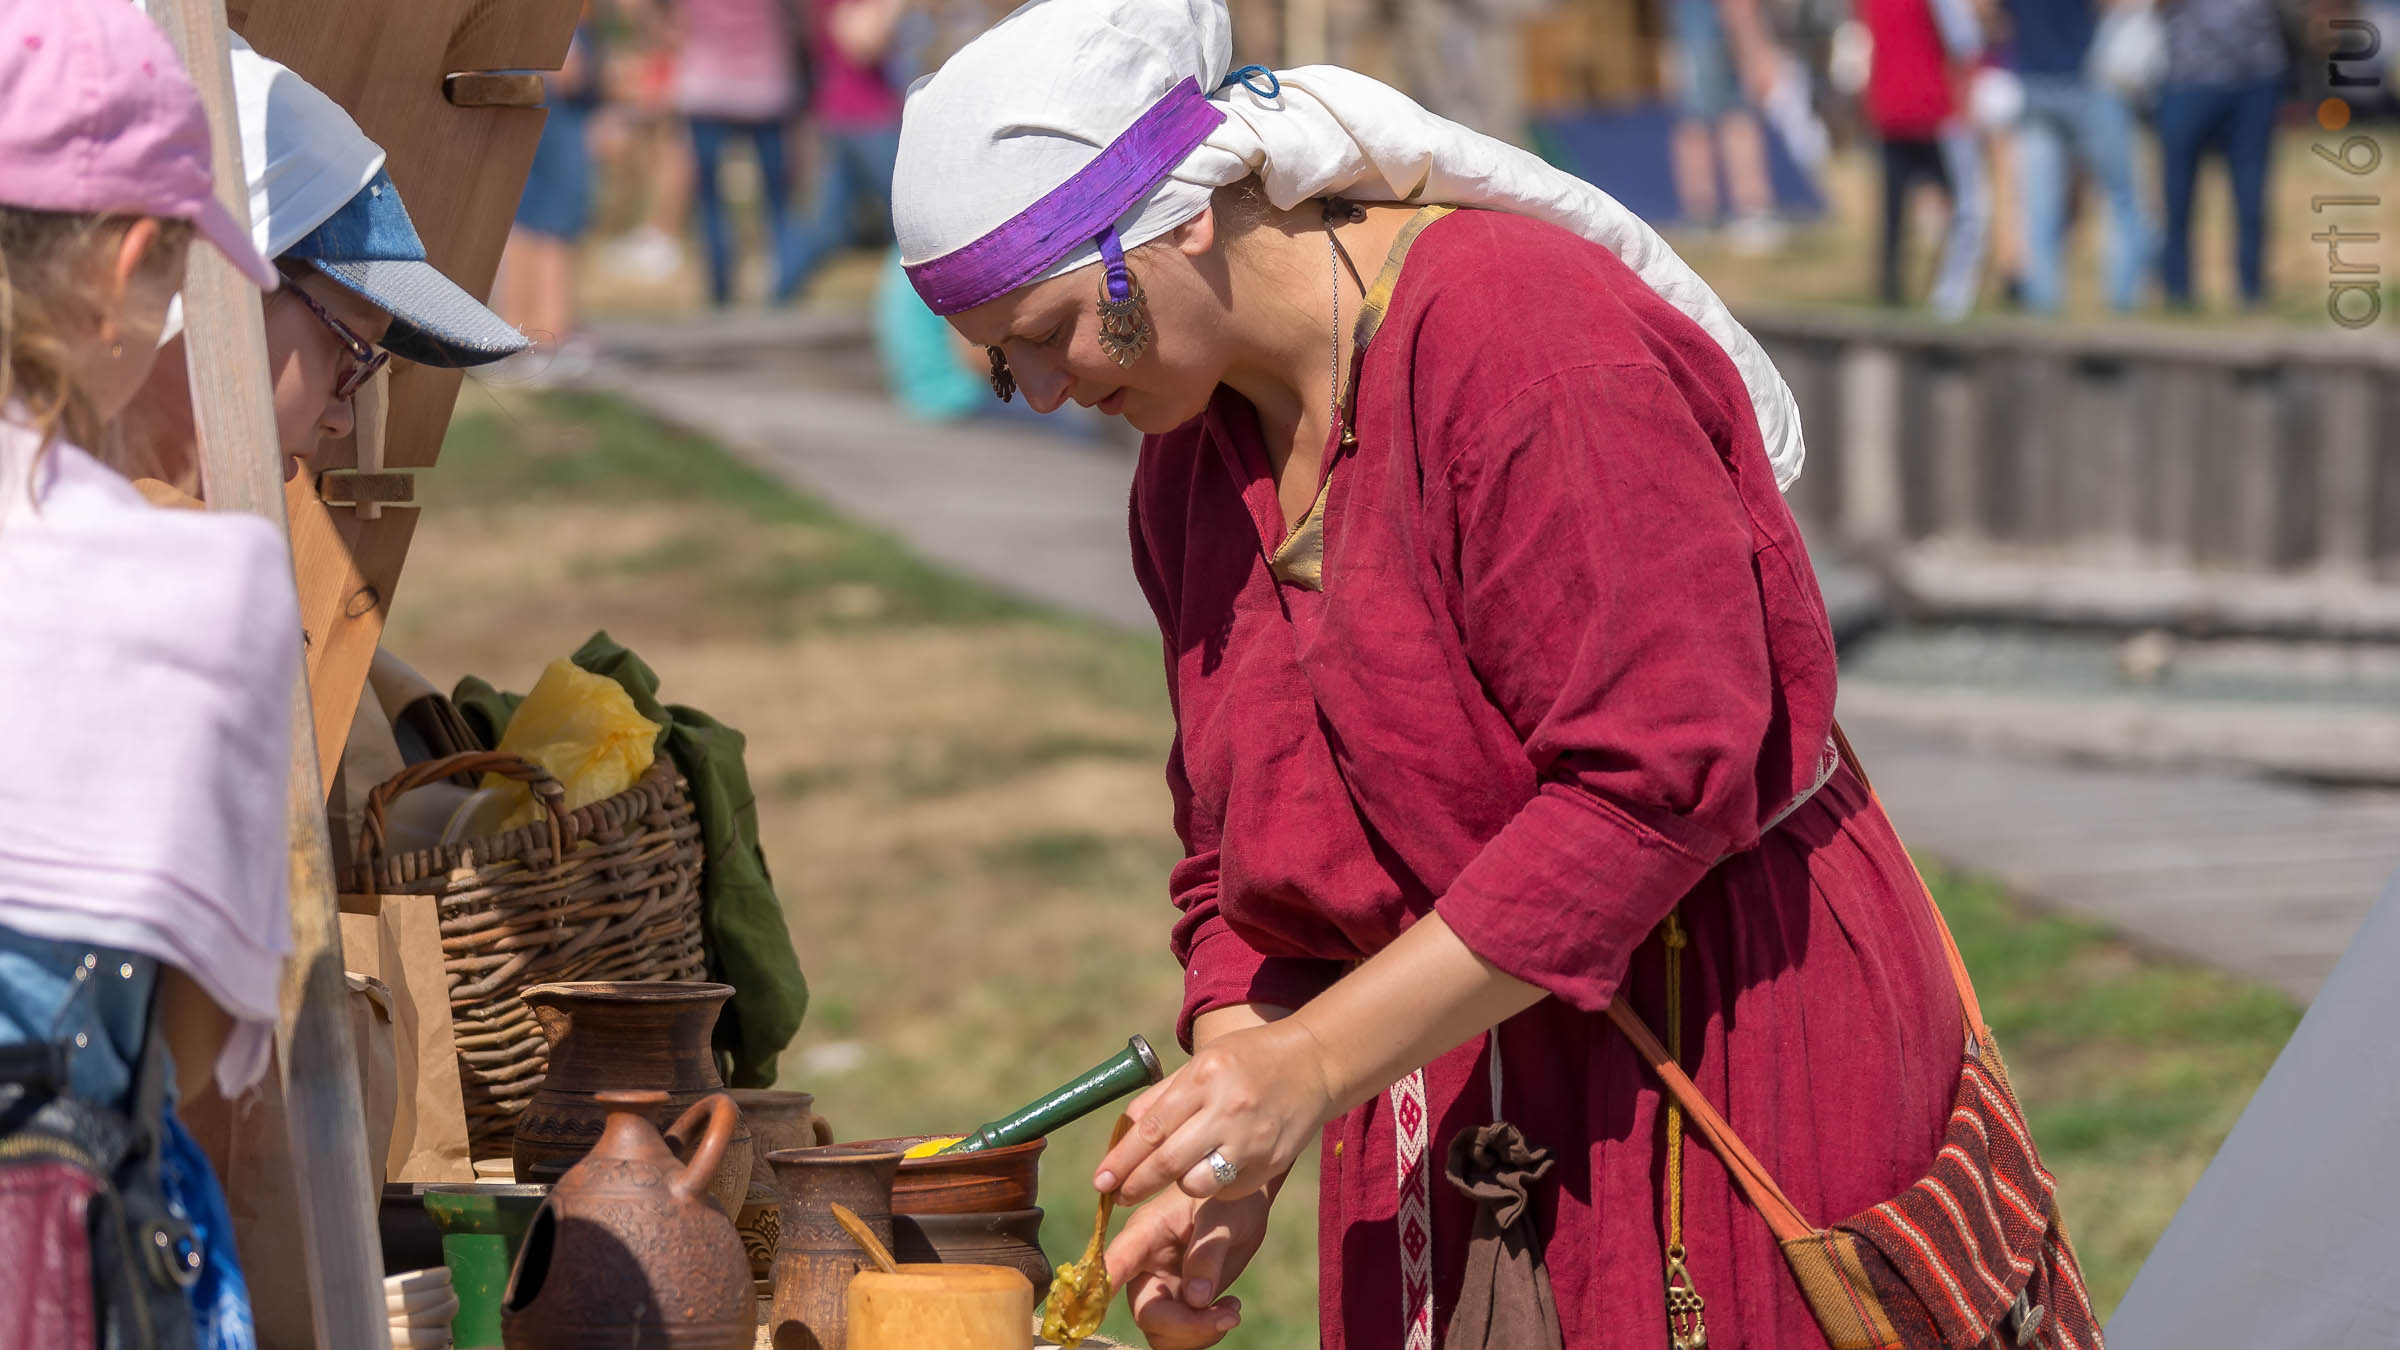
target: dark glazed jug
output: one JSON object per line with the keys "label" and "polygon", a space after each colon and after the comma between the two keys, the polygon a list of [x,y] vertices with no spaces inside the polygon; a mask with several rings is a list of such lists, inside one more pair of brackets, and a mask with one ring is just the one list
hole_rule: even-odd
{"label": "dark glazed jug", "polygon": [[[665,1094],[650,1123],[662,1129],[675,1115],[724,1086],[710,1045],[714,1024],[732,989],[724,984],[676,981],[552,983],[530,987],[521,994],[552,1043],[546,1077],[517,1120],[511,1155],[519,1182],[553,1183],[595,1145],[609,1115],[598,1095],[611,1090],[658,1090]],[[708,1192],[729,1218],[741,1210],[755,1156],[748,1128],[737,1119],[734,1137],[709,1181]]]}
{"label": "dark glazed jug", "polygon": [[598,1098],[608,1113],[603,1133],[586,1157],[564,1174],[526,1232],[503,1306],[503,1343],[510,1350],[566,1350],[605,1346],[615,1350],[745,1350],[756,1338],[756,1304],[748,1263],[732,1223],[706,1198],[706,1183],[731,1147],[738,1112],[729,1098],[717,1093],[690,1108],[670,1132],[683,1135],[705,1123],[688,1164],[679,1160],[649,1120],[665,1101],[656,1091],[605,1091]]}

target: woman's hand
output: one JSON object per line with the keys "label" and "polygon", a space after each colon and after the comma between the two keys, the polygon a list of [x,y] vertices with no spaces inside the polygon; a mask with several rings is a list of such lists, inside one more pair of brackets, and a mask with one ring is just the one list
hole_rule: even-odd
{"label": "woman's hand", "polygon": [[1244,1270],[1263,1240],[1274,1190],[1271,1186],[1234,1199],[1195,1199],[1178,1191],[1164,1194],[1135,1212],[1106,1251],[1106,1264],[1111,1282],[1125,1288],[1128,1307],[1153,1350],[1192,1350],[1215,1345],[1240,1324],[1240,1301],[1220,1294]]}
{"label": "woman's hand", "polygon": [[[1096,1190],[1118,1192],[1127,1203],[1138,1203],[1174,1184],[1195,1199],[1248,1196],[1285,1173],[1337,1110],[1322,1046],[1298,1017],[1219,1035],[1182,1067],[1133,1102],[1127,1112],[1135,1125],[1103,1159],[1093,1180]],[[1212,1152],[1235,1169],[1231,1181],[1220,1181],[1207,1161]]]}

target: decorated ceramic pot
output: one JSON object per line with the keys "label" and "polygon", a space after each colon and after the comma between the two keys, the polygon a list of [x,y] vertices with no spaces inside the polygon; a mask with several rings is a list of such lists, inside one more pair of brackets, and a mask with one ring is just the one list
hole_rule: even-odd
{"label": "decorated ceramic pot", "polygon": [[657,1091],[607,1091],[597,1097],[608,1114],[600,1138],[559,1181],[527,1227],[502,1306],[502,1335],[507,1350],[572,1350],[606,1345],[614,1350],[743,1350],[755,1341],[756,1307],[749,1264],[731,1221],[708,1197],[708,1184],[733,1144],[738,1112],[729,1098],[717,1093],[694,1105],[670,1131],[691,1140],[689,1162],[680,1159],[650,1122],[664,1101]]}
{"label": "decorated ceramic pot", "polygon": [[[732,987],[703,981],[553,983],[530,987],[521,994],[552,1043],[543,1084],[516,1120],[512,1154],[517,1182],[553,1183],[596,1144],[611,1114],[599,1095],[614,1090],[655,1090],[665,1094],[650,1123],[662,1129],[690,1106],[724,1087],[710,1043],[716,1020]],[[742,1209],[755,1156],[751,1135],[736,1113],[735,1136],[709,1181],[708,1192],[729,1219]]]}
{"label": "decorated ceramic pot", "polygon": [[773,1283],[772,1335],[776,1350],[844,1350],[846,1315],[845,1294],[850,1281],[868,1259],[830,1211],[836,1202],[850,1209],[889,1250],[893,1240],[892,1185],[901,1158],[898,1148],[814,1147],[773,1152],[768,1157],[783,1197]]}

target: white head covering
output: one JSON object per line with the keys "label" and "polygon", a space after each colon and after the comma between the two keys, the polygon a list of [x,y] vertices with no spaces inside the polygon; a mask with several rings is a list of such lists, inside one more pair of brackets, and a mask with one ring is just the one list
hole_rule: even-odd
{"label": "white head covering", "polygon": [[[1609,249],[1723,346],[1744,379],[1778,483],[1787,487],[1800,471],[1804,450],[1797,405],[1764,351],[1711,290],[1652,229],[1603,191],[1515,147],[1439,117],[1385,84],[1343,68],[1318,66],[1275,72],[1275,98],[1239,83],[1220,90],[1231,66],[1231,24],[1222,0],[1030,0],[910,89],[891,199],[903,264],[930,264],[984,239],[1080,172],[1183,81],[1196,79],[1224,120],[1116,224],[1127,249],[1157,237],[1200,214],[1216,189],[1255,175],[1278,209],[1331,193],[1362,201],[1441,203],[1501,209],[1557,224]],[[1083,239],[1031,282],[1091,264],[1102,256],[1095,242]]]}

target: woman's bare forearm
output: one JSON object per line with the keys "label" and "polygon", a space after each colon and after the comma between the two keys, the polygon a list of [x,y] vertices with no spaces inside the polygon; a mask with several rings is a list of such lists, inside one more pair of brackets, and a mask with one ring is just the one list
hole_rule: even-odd
{"label": "woman's bare forearm", "polygon": [[1280,1180],[1313,1143],[1322,1125],[1377,1094],[1399,1078],[1540,1000],[1544,992],[1505,973],[1470,950],[1441,917],[1433,914],[1293,1013],[1254,1004],[1216,1010],[1194,1023],[1194,1041],[1203,1044],[1193,1059],[1128,1107],[1136,1127],[1117,1140],[1094,1174],[1094,1186],[1138,1201],[1174,1185],[1193,1197],[1238,1196]]}
{"label": "woman's bare forearm", "polygon": [[1327,1094],[1337,1111],[1350,1109],[1453,1048],[1540,1001],[1544,991],[1507,974],[1472,952],[1438,914],[1421,919],[1399,938],[1291,1016],[1293,1023],[1305,1027],[1317,1043]]}
{"label": "woman's bare forearm", "polygon": [[1264,1003],[1250,1003],[1222,1007],[1199,1015],[1192,1023],[1192,1040],[1195,1053],[1218,1037],[1231,1032],[1265,1025],[1291,1016],[1291,1009]]}

